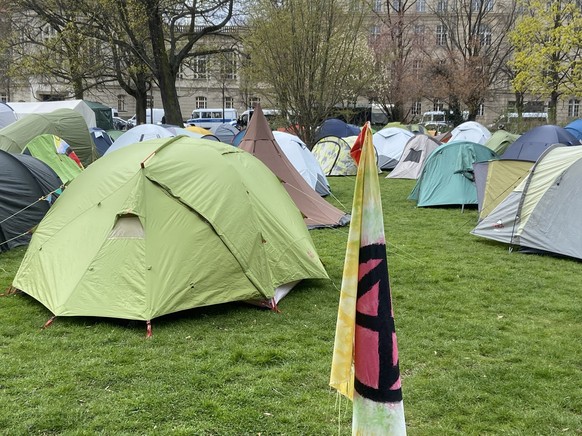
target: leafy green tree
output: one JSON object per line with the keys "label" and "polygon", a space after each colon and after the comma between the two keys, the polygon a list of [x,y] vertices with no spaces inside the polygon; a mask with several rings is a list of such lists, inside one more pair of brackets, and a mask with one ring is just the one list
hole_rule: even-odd
{"label": "leafy green tree", "polygon": [[510,36],[515,49],[512,65],[516,72],[515,77],[512,82],[514,89],[519,92],[524,92],[549,99],[548,110],[548,122],[556,124],[558,102],[562,94],[579,94],[582,89],[580,78],[580,58],[582,46],[582,15],[578,1],[559,1],[523,0],[522,7],[524,12]]}
{"label": "leafy green tree", "polygon": [[282,113],[292,117],[296,132],[308,145],[312,146],[315,129],[320,122],[331,114],[337,106],[346,106],[367,89],[372,76],[373,60],[368,45],[364,27],[367,10],[361,1],[335,0],[283,0],[279,1],[259,0],[251,12],[250,33],[244,41],[249,67],[246,72],[253,82],[261,85],[277,104]]}
{"label": "leafy green tree", "polygon": [[6,11],[11,23],[10,34],[3,41],[4,48],[9,51],[11,60],[9,74],[15,81],[27,81],[32,78],[46,85],[51,86],[56,94],[82,99],[87,90],[116,80],[107,67],[111,60],[109,52],[102,50],[103,46],[99,40],[80,31],[73,4],[65,1],[53,4],[59,14],[46,14],[40,17],[27,1],[17,1],[10,2],[10,10]]}

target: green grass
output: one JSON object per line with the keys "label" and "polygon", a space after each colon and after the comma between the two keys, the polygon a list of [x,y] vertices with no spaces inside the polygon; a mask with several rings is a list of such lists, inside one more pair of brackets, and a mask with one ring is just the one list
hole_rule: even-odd
{"label": "green grass", "polygon": [[[280,314],[240,304],[233,304],[197,309],[153,320],[153,338],[146,340],[144,323],[92,318],[57,318],[50,328],[39,329],[51,315],[42,305],[23,294],[0,297],[0,434],[19,435],[167,434],[178,435],[350,435],[351,405],[328,387],[339,292],[348,229],[312,230],[312,236],[331,279],[303,282],[280,303]],[[414,182],[381,178],[390,274],[403,379],[403,392],[408,432],[412,435],[523,435],[582,434],[582,298],[580,290],[582,263],[572,260],[508,252],[507,246],[479,239],[469,234],[477,219],[476,211],[456,208],[418,208],[406,198]],[[24,248],[0,254],[0,287],[6,288],[16,273]],[[354,178],[330,178],[334,194],[348,209],[351,205]]]}

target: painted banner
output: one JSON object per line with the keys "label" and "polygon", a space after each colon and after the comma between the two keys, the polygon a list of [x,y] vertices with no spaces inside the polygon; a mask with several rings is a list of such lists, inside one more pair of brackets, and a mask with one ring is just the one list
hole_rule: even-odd
{"label": "painted banner", "polygon": [[367,122],[352,149],[352,155],[358,164],[352,210],[352,218],[349,231],[339,305],[330,381],[330,385],[343,395],[353,400],[352,435],[405,435],[406,431],[402,398],[397,345],[386,254],[383,217],[377,166],[370,126]]}

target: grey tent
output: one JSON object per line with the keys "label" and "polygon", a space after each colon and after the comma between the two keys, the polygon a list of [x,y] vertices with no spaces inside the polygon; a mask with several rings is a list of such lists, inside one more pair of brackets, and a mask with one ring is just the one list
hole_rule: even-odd
{"label": "grey tent", "polygon": [[387,177],[388,178],[418,179],[422,171],[425,162],[428,157],[441,143],[432,136],[421,134],[417,134],[408,140],[402,153],[400,160],[396,166]]}
{"label": "grey tent", "polygon": [[569,147],[558,144],[550,147],[537,161],[526,178],[486,217],[479,223],[471,233],[475,235],[529,249],[563,255],[582,259],[582,234],[579,230],[579,218],[582,214],[582,147]]}
{"label": "grey tent", "polygon": [[212,127],[210,130],[220,141],[225,143],[232,144],[234,137],[240,132],[237,128],[227,123],[223,123]]}
{"label": "grey tent", "polygon": [[61,185],[61,181],[53,170],[43,162],[29,155],[23,154],[14,154],[0,150],[0,199],[0,251],[5,251],[17,246],[27,244],[30,240],[30,230],[39,223],[49,209],[50,202],[54,197],[48,195],[53,191],[58,190]]}

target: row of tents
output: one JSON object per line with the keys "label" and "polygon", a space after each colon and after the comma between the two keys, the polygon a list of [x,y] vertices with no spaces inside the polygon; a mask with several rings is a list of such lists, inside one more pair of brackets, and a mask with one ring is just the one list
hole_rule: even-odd
{"label": "row of tents", "polygon": [[[391,170],[387,177],[417,179],[416,183],[408,198],[415,201],[418,207],[450,205],[477,205],[479,213],[478,223],[471,234],[519,247],[522,251],[547,252],[582,259],[582,237],[577,228],[577,218],[582,208],[578,193],[582,184],[582,120],[576,120],[563,128],[552,125],[538,126],[520,135],[499,130],[491,134],[484,126],[474,122],[464,123],[452,131],[437,137],[390,125],[373,135],[380,169]],[[350,161],[349,152],[353,137],[328,136],[320,139],[313,149],[327,176],[355,174],[356,167]]]}
{"label": "row of tents", "polygon": [[[58,316],[86,315],[145,320],[184,309],[230,301],[253,301],[273,307],[299,280],[327,277],[307,229],[348,224],[350,216],[321,198],[328,189],[326,167],[321,164],[316,146],[312,152],[293,135],[273,133],[259,107],[237,147],[218,141],[216,135],[200,132],[185,133],[177,127],[159,126],[164,136],[150,138],[136,126],[133,139],[111,144],[100,154],[93,138],[86,147],[86,124],[70,113],[57,113],[77,127],[66,128],[66,121],[51,123],[46,113],[31,124],[27,117],[0,130],[0,149],[11,148],[18,153],[3,152],[0,156],[21,172],[30,171],[36,191],[25,198],[15,194],[14,188],[0,193],[2,201],[16,197],[23,198],[19,208],[32,211],[35,204],[43,204],[37,215],[39,223],[13,283],[15,287],[36,298]],[[411,196],[419,205],[474,204],[467,194],[482,192],[481,198],[491,198],[489,182],[477,189],[482,174],[488,180],[501,171],[497,162],[516,161],[503,156],[529,156],[535,141],[507,141],[496,150],[467,138],[468,129],[460,129],[443,144],[421,133],[410,132],[399,153],[392,154],[393,170],[388,177],[397,178],[398,171],[419,176]],[[564,149],[578,150],[578,147],[544,145],[547,166],[539,162],[536,180],[520,185],[522,196],[504,203],[520,205],[520,217],[527,203],[525,193],[542,192],[537,188],[557,158],[566,159]],[[33,156],[34,150],[57,150],[63,146],[62,140],[78,158],[75,175],[71,162],[67,161],[71,174],[63,169],[60,177],[50,165]],[[350,139],[325,135],[317,144],[333,141],[350,149]],[[0,226],[5,243],[11,235],[22,236],[19,228],[8,231],[3,219]],[[380,171],[386,150],[375,144]],[[512,233],[512,243],[530,238],[529,233]],[[40,136],[35,126],[43,120],[49,125]],[[479,141],[488,141],[493,137],[479,128]],[[487,169],[476,170],[477,162],[489,162]],[[304,175],[291,161],[303,161]],[[50,158],[55,162],[65,159],[54,151]],[[494,221],[500,201],[488,216]],[[510,224],[498,225],[499,217],[493,226],[508,229]],[[286,152],[283,144],[291,144],[293,152]],[[21,177],[15,172],[11,179],[16,183]],[[340,159],[332,156],[334,169]],[[43,177],[43,173],[53,174],[57,178]],[[393,136],[380,131],[383,139]],[[580,144],[576,139],[565,145]]]}
{"label": "row of tents", "polygon": [[[238,147],[207,138],[203,134],[178,132],[147,140],[143,137],[124,143],[113,142],[98,159],[95,145],[87,150],[74,139],[83,137],[87,127],[67,129],[62,122],[54,123],[49,131],[32,139],[55,151],[58,147],[54,141],[61,138],[79,156],[80,172],[65,185],[48,164],[28,154],[2,152],[8,159],[33,162],[56,179],[47,184],[39,176],[30,184],[47,186],[21,201],[21,210],[32,210],[40,197],[43,205],[36,216],[39,221],[12,285],[38,300],[57,316],[100,316],[148,321],[162,315],[190,308],[232,301],[251,301],[272,307],[300,280],[328,277],[307,229],[340,226],[349,224],[350,215],[330,204],[312,188],[286,157],[261,110],[257,109]],[[27,117],[0,130],[0,149],[10,144],[16,152],[36,148],[12,134],[25,122]],[[18,195],[7,191],[0,202]],[[126,133],[140,134],[138,126]],[[328,187],[324,176],[319,183]],[[69,112],[72,119],[80,116]]]}

